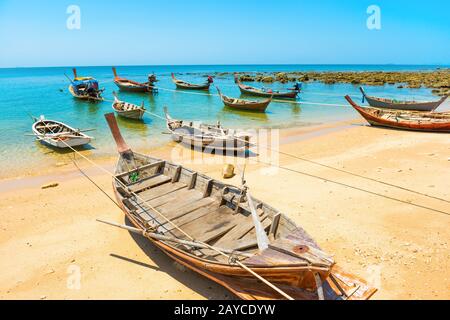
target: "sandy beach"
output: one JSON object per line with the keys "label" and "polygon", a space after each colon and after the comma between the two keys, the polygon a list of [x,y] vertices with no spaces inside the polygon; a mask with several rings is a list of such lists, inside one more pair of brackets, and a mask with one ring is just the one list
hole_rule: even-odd
{"label": "sandy beach", "polygon": [[[447,271],[450,267],[449,203],[389,186],[326,167],[330,166],[441,198],[450,200],[450,146],[448,134],[407,132],[369,127],[363,121],[355,120],[318,126],[282,130],[280,134],[280,150],[324,165],[320,165],[279,154],[278,165],[298,172],[266,166],[249,159],[246,169],[246,178],[254,196],[278,208],[311,234],[325,251],[330,252],[341,267],[366,279],[379,289],[372,299],[448,299],[450,295],[450,281]],[[146,240],[121,230],[98,223],[96,218],[123,223],[124,215],[113,202],[85,178],[68,158],[66,162],[52,168],[51,174],[0,180],[0,211],[2,215],[0,239],[0,299],[234,299],[233,295],[218,285],[175,264]],[[190,162],[191,152],[183,151],[181,146],[171,144],[151,151],[153,156],[169,159],[175,154],[180,155],[180,163],[221,180],[222,161],[205,164]],[[79,157],[78,163],[89,176],[112,197],[111,177]],[[97,162],[109,171],[113,170],[115,159],[105,159]],[[41,189],[42,184],[59,182],[56,188]],[[239,185],[238,176],[226,182]]]}

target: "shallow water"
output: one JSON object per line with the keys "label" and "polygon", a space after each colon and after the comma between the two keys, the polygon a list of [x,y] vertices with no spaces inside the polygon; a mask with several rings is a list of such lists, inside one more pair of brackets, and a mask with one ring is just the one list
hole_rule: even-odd
{"label": "shallow water", "polygon": [[[205,82],[205,74],[219,72],[327,71],[378,71],[434,70],[437,66],[401,66],[389,65],[383,66],[367,65],[309,66],[293,65],[286,66],[253,65],[249,66],[130,66],[117,68],[120,76],[144,82],[148,73],[155,72],[159,80],[157,86],[163,89],[156,95],[119,92],[120,99],[140,105],[143,100],[148,111],[161,115],[164,106],[168,107],[170,114],[175,118],[195,120],[214,123],[219,119],[224,126],[235,128],[254,129],[265,127],[276,128],[311,125],[355,118],[359,117],[343,98],[345,94],[353,95],[357,102],[361,102],[361,96],[356,85],[345,84],[325,85],[321,83],[305,83],[299,99],[295,102],[273,102],[265,114],[236,111],[224,107],[216,93],[215,88],[211,87],[210,95],[200,92],[187,92],[176,90],[170,78],[170,73],[175,72],[179,78],[196,83]],[[0,177],[7,177],[29,173],[37,168],[66,159],[67,153],[48,148],[35,141],[33,137],[25,135],[31,133],[31,120],[30,115],[37,116],[43,115],[47,118],[62,121],[74,127],[85,129],[95,128],[96,130],[87,134],[95,137],[91,145],[85,148],[87,155],[95,158],[114,155],[115,151],[103,114],[112,111],[110,101],[90,103],[74,99],[67,90],[69,82],[64,74],[72,78],[71,67],[58,67],[56,68],[32,68],[0,69],[0,106],[2,113],[0,120],[0,129],[3,139],[0,149]],[[165,131],[165,123],[159,119],[146,114],[142,122],[118,118],[119,124],[129,144],[136,148],[163,145],[171,137],[160,133]],[[394,86],[387,85],[383,87],[371,87],[367,89],[370,94],[396,98],[436,99],[429,89],[398,89]],[[105,88],[104,97],[112,101],[112,92],[118,89],[113,82],[113,75],[110,67],[77,67],[79,76],[92,76],[99,80],[101,88]],[[230,74],[215,77],[215,83],[226,95],[239,97],[240,93]],[[289,86],[276,83],[266,87],[285,88]],[[255,87],[264,85],[259,83],[254,83]]]}

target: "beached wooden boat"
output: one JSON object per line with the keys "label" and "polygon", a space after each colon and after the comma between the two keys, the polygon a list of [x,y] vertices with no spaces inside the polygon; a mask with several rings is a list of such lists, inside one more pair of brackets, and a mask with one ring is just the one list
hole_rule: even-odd
{"label": "beached wooden boat", "polygon": [[417,101],[404,101],[368,96],[365,91],[361,86],[360,90],[363,95],[363,101],[366,99],[370,106],[378,108],[394,109],[403,110],[426,111],[433,111],[439,107],[447,98],[447,96],[445,96],[440,99],[436,101],[425,101],[421,102]]}
{"label": "beached wooden boat", "polygon": [[118,148],[119,156],[113,182],[114,191],[117,201],[135,228],[123,226],[133,232],[140,233],[175,261],[222,285],[242,299],[283,299],[281,294],[254,277],[249,270],[269,281],[294,299],[367,299],[376,291],[354,275],[343,272],[334,262],[332,257],[324,252],[305,231],[276,209],[250,195],[247,187],[240,188],[225,184],[202,174],[173,163],[134,152],[128,146],[121,135],[114,114],[106,114],[106,118]]}
{"label": "beached wooden boat", "polygon": [[156,87],[155,89],[154,83],[157,82],[156,77],[155,75],[149,75],[148,78],[148,82],[142,83],[127,79],[117,76],[117,72],[115,67],[112,68],[114,75],[114,83],[118,86],[120,90],[132,92],[144,92],[155,93],[158,91]]}
{"label": "beached wooden boat", "polygon": [[77,72],[75,68],[73,68],[74,80],[69,79],[71,83],[69,86],[69,91],[72,95],[74,97],[78,99],[84,100],[97,101],[103,101],[102,94],[104,90],[99,88],[99,84],[97,80],[91,77],[78,77]]}
{"label": "beached wooden boat", "polygon": [[174,73],[172,73],[172,80],[176,87],[180,89],[195,90],[209,90],[210,86],[213,82],[213,78],[210,76],[208,76],[207,81],[205,84],[194,84],[186,82],[175,77]]}
{"label": "beached wooden boat", "polygon": [[433,112],[409,111],[405,110],[385,109],[369,107],[362,107],[358,105],[347,95],[345,98],[360,115],[368,121],[371,125],[376,126],[388,127],[398,129],[418,131],[441,132],[450,132],[450,112],[437,113]]}
{"label": "beached wooden boat", "polygon": [[251,135],[245,132],[229,129],[222,127],[220,123],[214,124],[207,124],[199,122],[188,121],[173,119],[168,113],[166,108],[164,108],[167,129],[171,132],[172,138],[175,142],[179,142],[192,147],[202,148],[210,150],[222,150],[239,152],[243,152],[249,148]]}
{"label": "beached wooden boat", "polygon": [[144,103],[140,106],[119,100],[117,94],[113,91],[114,101],[112,105],[113,110],[117,113],[117,115],[122,117],[139,120],[143,118],[145,111]]}
{"label": "beached wooden boat", "polygon": [[287,89],[290,90],[285,92],[276,91],[269,89],[268,90],[245,85],[241,83],[237,74],[235,74],[235,82],[238,86],[242,94],[246,94],[255,96],[266,97],[271,97],[281,99],[295,99],[301,90],[301,85],[297,83],[294,88]]}
{"label": "beached wooden boat", "polygon": [[93,138],[85,134],[79,129],[75,129],[64,123],[58,121],[52,120],[47,120],[43,115],[39,118],[35,118],[35,121],[32,126],[33,135],[35,136],[37,140],[44,143],[54,147],[61,148],[75,147],[88,144]]}
{"label": "beached wooden boat", "polygon": [[272,96],[267,99],[262,101],[258,101],[242,99],[233,98],[226,96],[222,94],[219,88],[217,88],[217,90],[221,99],[225,106],[235,109],[242,110],[244,110],[256,112],[265,112],[265,111],[272,100]]}

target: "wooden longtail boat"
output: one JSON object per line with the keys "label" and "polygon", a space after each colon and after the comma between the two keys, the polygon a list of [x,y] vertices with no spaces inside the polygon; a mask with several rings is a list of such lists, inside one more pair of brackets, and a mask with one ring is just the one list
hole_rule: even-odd
{"label": "wooden longtail boat", "polygon": [[272,97],[262,101],[258,101],[242,99],[233,98],[226,96],[222,94],[219,88],[217,88],[217,90],[221,99],[225,106],[235,109],[242,110],[244,110],[256,112],[265,112],[265,111],[272,100]]}
{"label": "wooden longtail boat", "polygon": [[91,77],[78,77],[77,72],[75,68],[73,68],[74,80],[69,79],[71,83],[69,86],[69,91],[72,95],[74,97],[78,99],[84,100],[97,101],[103,101],[101,95],[104,90],[99,88],[99,85],[97,80]]}
{"label": "wooden longtail boat", "polygon": [[113,109],[119,116],[127,118],[139,120],[143,118],[145,111],[144,103],[140,106],[119,100],[116,93],[114,92],[113,91],[114,101],[112,107]]}
{"label": "wooden longtail boat", "polygon": [[235,82],[239,87],[241,93],[255,96],[266,97],[270,97],[282,99],[295,99],[300,92],[301,91],[300,86],[297,86],[297,88],[291,88],[287,90],[291,90],[288,92],[284,92],[269,90],[265,90],[242,84],[239,79],[238,75],[236,73],[235,75]]}
{"label": "wooden longtail boat", "polygon": [[210,86],[213,82],[213,78],[210,76],[208,76],[207,81],[205,84],[194,84],[186,82],[182,80],[177,79],[174,74],[173,72],[172,75],[172,80],[176,87],[180,89],[195,90],[209,90]]}
{"label": "wooden longtail boat", "polygon": [[32,130],[34,135],[38,141],[42,142],[51,146],[59,148],[63,148],[79,146],[88,144],[93,138],[85,134],[79,129],[75,129],[64,123],[58,121],[52,120],[46,120],[44,116],[39,117],[41,118],[35,118],[35,121],[32,126]]}
{"label": "wooden longtail boat", "polygon": [[384,109],[369,107],[362,107],[358,105],[347,95],[345,98],[360,115],[368,121],[371,125],[376,126],[388,127],[398,129],[417,131],[442,132],[450,132],[450,112],[435,113],[433,112],[408,111],[404,110]]}
{"label": "wooden longtail boat", "polygon": [[[287,217],[274,208],[259,200],[250,196],[246,187],[240,188],[225,184],[202,174],[169,162],[134,152],[128,146],[121,135],[113,113],[105,116],[117,145],[119,156],[113,182],[114,193],[125,214],[136,228],[154,244],[175,261],[222,285],[242,299],[281,299],[282,295],[260,281],[256,281],[246,268],[269,281],[295,299],[316,299],[320,297],[331,299],[367,299],[376,291],[363,281],[340,270],[329,255],[323,252],[314,241],[302,228],[297,226]],[[267,244],[264,248],[260,248],[264,234]],[[226,257],[220,253],[226,253],[231,256]]]}
{"label": "wooden longtail boat", "polygon": [[447,96],[442,97],[439,101],[426,101],[422,102],[416,101],[401,101],[390,99],[375,97],[367,95],[362,87],[360,87],[360,90],[363,95],[363,99],[367,100],[370,106],[378,108],[394,109],[403,110],[426,111],[433,111],[439,107],[447,98]]}
{"label": "wooden longtail boat", "polygon": [[215,125],[196,122],[173,119],[168,113],[166,107],[164,109],[166,120],[166,125],[172,136],[173,141],[182,143],[189,146],[214,150],[223,150],[239,152],[243,152],[250,147],[249,141],[251,137],[248,133],[225,128],[224,128],[218,123]]}
{"label": "wooden longtail boat", "polygon": [[114,67],[112,68],[114,75],[114,83],[118,86],[120,90],[132,92],[145,92],[156,93],[158,90],[154,87],[154,83],[157,82],[156,77],[155,75],[149,75],[148,80],[148,82],[142,83],[120,77],[117,74],[116,68]]}

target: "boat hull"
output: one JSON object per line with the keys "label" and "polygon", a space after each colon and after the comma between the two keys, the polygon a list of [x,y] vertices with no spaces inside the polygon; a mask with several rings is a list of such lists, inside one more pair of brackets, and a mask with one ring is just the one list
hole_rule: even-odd
{"label": "boat hull", "polygon": [[140,120],[143,118],[145,111],[146,110],[139,110],[123,111],[119,111],[115,110],[118,116],[125,118],[133,119],[136,120]]}
{"label": "boat hull", "polygon": [[[376,116],[374,112],[379,112],[383,109],[371,108],[364,108],[357,105],[350,97],[346,96],[347,100],[357,112],[373,126],[385,127],[389,128],[413,131],[436,132],[450,132],[450,114],[447,116],[444,115],[443,121],[439,121],[439,114],[434,113],[410,111],[408,114],[411,120],[399,117],[395,114],[400,111],[384,109],[392,115],[392,120],[384,118],[380,116]],[[433,121],[433,117],[435,117],[436,121]],[[420,118],[421,115],[426,118]]]}
{"label": "boat hull", "polygon": [[149,92],[153,92],[153,88],[147,85],[143,84],[140,85],[130,84],[118,81],[114,81],[116,85],[121,91],[134,92],[145,93]]}
{"label": "boat hull", "polygon": [[436,102],[414,103],[390,103],[378,100],[371,97],[366,96],[365,98],[370,106],[373,107],[387,109],[405,110],[422,111],[429,111],[427,112],[434,111],[438,107],[439,107],[442,102]]}

